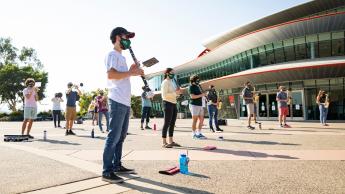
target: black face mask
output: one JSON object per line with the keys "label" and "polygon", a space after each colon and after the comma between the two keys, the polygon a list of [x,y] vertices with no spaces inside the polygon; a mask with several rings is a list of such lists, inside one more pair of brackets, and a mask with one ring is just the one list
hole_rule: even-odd
{"label": "black face mask", "polygon": [[200,81],[199,79],[195,81],[195,84],[199,85]]}

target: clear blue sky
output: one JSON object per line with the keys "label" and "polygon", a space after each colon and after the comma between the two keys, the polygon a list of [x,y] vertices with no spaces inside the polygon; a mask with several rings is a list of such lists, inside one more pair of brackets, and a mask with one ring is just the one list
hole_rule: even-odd
{"label": "clear blue sky", "polygon": [[[131,43],[138,60],[143,61],[154,56],[161,62],[155,66],[144,70],[148,73],[179,65],[195,58],[204,48],[201,43],[210,37],[290,7],[306,2],[306,0],[246,0],[241,1],[229,0],[101,0],[10,0],[0,0],[1,9],[0,14],[0,37],[10,37],[18,48],[25,46],[31,47],[37,50],[39,58],[43,62],[45,71],[49,71],[49,81],[47,92],[48,100],[42,102],[41,110],[50,108],[49,100],[54,93],[65,90],[68,82],[84,82],[84,90],[88,91],[98,88],[104,88],[106,77],[104,62],[105,55],[113,48],[108,35],[114,27],[121,26],[137,33]],[[132,90],[133,94],[139,94],[142,83],[140,78],[132,79]],[[130,56],[124,51],[128,64],[132,63]]]}

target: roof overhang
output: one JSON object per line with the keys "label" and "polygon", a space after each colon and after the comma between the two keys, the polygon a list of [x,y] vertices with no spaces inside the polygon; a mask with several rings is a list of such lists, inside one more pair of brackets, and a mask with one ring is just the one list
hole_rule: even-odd
{"label": "roof overhang", "polygon": [[244,34],[259,30],[271,26],[305,17],[311,15],[345,5],[345,1],[341,0],[315,0],[295,6],[290,8],[268,16],[255,21],[233,29],[219,35],[213,37],[205,41],[203,45],[207,48],[212,50],[228,41]]}
{"label": "roof overhang", "polygon": [[312,79],[332,78],[337,77],[345,77],[345,57],[337,57],[335,58],[324,59],[309,61],[302,61],[277,65],[268,66],[252,69],[244,71],[234,74],[206,81],[201,83],[202,88],[207,88],[211,85],[215,85],[217,89],[225,89],[242,87],[245,82],[249,81],[255,85],[258,84],[274,83],[303,80]]}

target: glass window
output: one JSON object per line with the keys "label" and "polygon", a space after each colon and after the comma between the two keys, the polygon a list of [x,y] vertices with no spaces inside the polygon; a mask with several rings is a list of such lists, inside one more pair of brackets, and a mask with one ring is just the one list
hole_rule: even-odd
{"label": "glass window", "polygon": [[287,39],[289,40],[284,40],[283,43],[284,47],[293,46],[294,44],[293,43],[293,39]]}
{"label": "glass window", "polygon": [[306,37],[306,41],[309,42],[317,42],[318,40],[316,33],[315,35],[307,35]]}
{"label": "glass window", "polygon": [[319,57],[327,57],[331,56],[331,34],[329,33],[321,33],[323,34],[319,34]]}
{"label": "glass window", "polygon": [[283,47],[283,43],[284,42],[281,41],[273,43],[275,49],[282,48]]}
{"label": "glass window", "polygon": [[286,60],[287,61],[295,61],[295,53],[294,46],[287,46],[289,47],[284,47],[284,52]]}
{"label": "glass window", "polygon": [[344,32],[335,32],[337,33],[332,33],[332,56],[340,56],[344,55]]}
{"label": "glass window", "polygon": [[285,62],[284,48],[276,48],[275,50],[274,48],[275,57],[275,61],[276,63],[280,63]]}

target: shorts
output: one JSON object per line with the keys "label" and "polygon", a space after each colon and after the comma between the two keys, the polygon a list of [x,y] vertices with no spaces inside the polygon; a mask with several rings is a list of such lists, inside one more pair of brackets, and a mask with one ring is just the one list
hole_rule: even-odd
{"label": "shorts", "polygon": [[247,109],[248,116],[252,115],[253,113],[254,115],[254,105],[255,104],[251,103],[246,105]]}
{"label": "shorts", "polygon": [[203,116],[204,114],[204,108],[201,106],[194,105],[190,104],[189,106],[191,114],[193,115],[191,116]]}
{"label": "shorts", "polygon": [[76,107],[67,107],[69,106],[66,107],[65,118],[67,120],[75,120],[76,118]]}
{"label": "shorts", "polygon": [[288,107],[280,107],[279,110],[279,115],[287,116],[289,112],[288,109]]}
{"label": "shorts", "polygon": [[24,107],[24,119],[32,119],[32,120],[37,118],[37,107]]}

